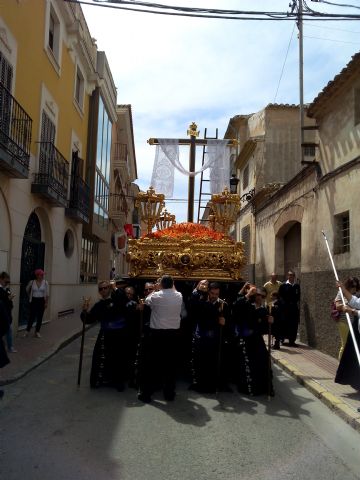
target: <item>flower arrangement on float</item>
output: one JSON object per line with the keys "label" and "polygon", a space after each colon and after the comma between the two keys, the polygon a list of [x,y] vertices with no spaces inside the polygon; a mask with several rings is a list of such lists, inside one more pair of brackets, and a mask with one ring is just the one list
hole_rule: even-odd
{"label": "flower arrangement on float", "polygon": [[161,239],[159,238],[165,237],[175,239],[191,239],[199,241],[203,239],[206,240],[213,239],[211,240],[216,240],[231,239],[228,236],[220,232],[215,231],[203,225],[187,222],[183,222],[164,229],[153,232],[145,236],[148,238]]}

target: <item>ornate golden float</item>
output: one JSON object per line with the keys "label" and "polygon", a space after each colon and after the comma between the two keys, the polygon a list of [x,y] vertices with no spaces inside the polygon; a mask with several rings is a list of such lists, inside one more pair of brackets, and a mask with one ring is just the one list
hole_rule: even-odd
{"label": "ornate golden float", "polygon": [[[240,199],[238,195],[229,193],[226,188],[221,194],[213,195],[211,201],[208,206],[211,216],[210,220],[213,228],[209,228],[201,224],[189,223],[176,224],[174,216],[165,211],[161,214],[164,204],[164,195],[155,193],[154,189],[150,188],[146,193],[140,192],[137,201],[143,221],[147,224],[147,234],[141,238],[129,240],[127,259],[129,263],[129,276],[140,278],[156,278],[164,274],[172,275],[176,279],[197,279],[206,278],[210,280],[232,281],[241,279],[241,271],[246,262],[242,243],[234,241],[228,234],[228,229],[235,220],[240,208]],[[156,224],[157,231],[151,231]],[[221,228],[222,232],[216,230],[217,226]]]}

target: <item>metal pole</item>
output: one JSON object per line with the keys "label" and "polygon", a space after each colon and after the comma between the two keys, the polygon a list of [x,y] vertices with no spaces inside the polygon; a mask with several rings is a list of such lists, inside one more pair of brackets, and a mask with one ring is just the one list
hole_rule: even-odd
{"label": "metal pole", "polygon": [[[360,368],[360,354],[356,339],[354,333],[353,327],[350,318],[349,314],[346,312],[345,314],[353,342],[358,362]],[[326,244],[330,259],[333,269],[336,281],[339,281],[339,277],[338,277],[336,269],[332,256],[327,238],[324,231],[322,231]],[[339,287],[340,296],[343,303],[343,305],[345,305],[345,301],[343,293],[341,287]]]}
{"label": "metal pole", "polygon": [[299,0],[298,13],[298,20],[299,42],[299,93],[300,115],[300,161],[303,162],[304,158],[303,146],[304,140],[304,92],[303,79],[304,75],[303,68],[303,10],[303,0]]}
{"label": "metal pole", "polygon": [[80,386],[81,382],[82,365],[83,359],[84,344],[85,334],[85,319],[84,319],[82,327],[81,343],[80,350],[79,358],[78,373],[77,385]]}

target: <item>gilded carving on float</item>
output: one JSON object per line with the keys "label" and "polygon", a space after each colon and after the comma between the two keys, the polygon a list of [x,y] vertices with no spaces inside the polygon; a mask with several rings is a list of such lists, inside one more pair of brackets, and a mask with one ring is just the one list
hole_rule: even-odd
{"label": "gilded carving on float", "polygon": [[[210,280],[239,280],[242,276],[241,271],[246,262],[242,242],[236,242],[225,233],[217,231],[200,224],[190,223],[175,224],[175,216],[171,216],[171,226],[163,227],[169,224],[160,220],[161,215],[159,205],[163,206],[163,196],[157,196],[152,188],[150,198],[158,198],[157,206],[150,209],[142,207],[141,202],[145,205],[148,201],[148,195],[140,194],[138,200],[141,211],[150,213],[151,218],[141,218],[148,226],[148,233],[139,239],[129,239],[127,259],[129,263],[129,273],[130,277],[151,278],[157,277],[164,273],[169,274],[178,279],[193,279],[206,278]],[[226,219],[222,221],[221,215],[217,215],[216,221],[225,231],[236,220],[237,208],[231,207],[232,221],[230,223],[230,212],[226,208]],[[158,230],[153,232],[149,231],[149,224],[157,225]],[[153,212],[158,211],[158,221],[154,220]],[[223,193],[228,201],[228,192],[224,191]],[[166,211],[165,218],[169,219],[170,214]],[[215,200],[222,195],[220,193]]]}

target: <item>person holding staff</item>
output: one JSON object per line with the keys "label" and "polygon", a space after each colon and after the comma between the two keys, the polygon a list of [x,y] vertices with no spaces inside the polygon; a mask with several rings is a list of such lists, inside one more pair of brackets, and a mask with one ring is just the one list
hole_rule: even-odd
{"label": "person holding staff", "polygon": [[100,300],[88,311],[88,304],[84,301],[81,314],[81,320],[86,323],[100,322],[100,330],[94,347],[90,379],[90,384],[91,388],[97,388],[103,385],[115,387],[119,391],[123,391],[126,374],[127,330],[126,304],[128,300],[123,289],[110,285],[109,281],[100,281],[98,285]]}
{"label": "person holding staff", "polygon": [[[336,373],[335,382],[344,385],[349,385],[356,390],[360,392],[360,369],[352,336],[348,335],[345,347]],[[358,349],[360,348],[360,299],[351,293],[341,282],[337,282],[337,287],[342,289],[344,299],[348,301],[348,304],[342,306],[342,312],[351,315],[353,319],[352,322],[354,336]]]}

